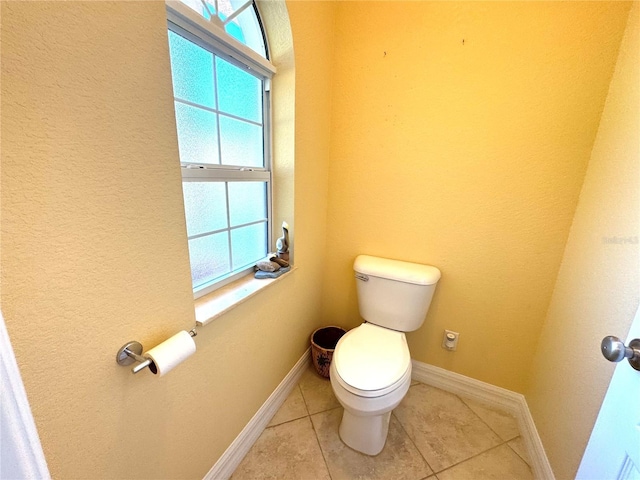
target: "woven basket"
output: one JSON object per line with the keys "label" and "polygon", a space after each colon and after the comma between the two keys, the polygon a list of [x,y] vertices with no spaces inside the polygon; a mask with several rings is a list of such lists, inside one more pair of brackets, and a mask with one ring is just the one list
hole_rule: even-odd
{"label": "woven basket", "polygon": [[329,378],[330,374],[330,365],[336,345],[340,338],[347,332],[343,328],[335,326],[327,326],[315,330],[311,336],[311,353],[314,366],[318,373],[325,378]]}

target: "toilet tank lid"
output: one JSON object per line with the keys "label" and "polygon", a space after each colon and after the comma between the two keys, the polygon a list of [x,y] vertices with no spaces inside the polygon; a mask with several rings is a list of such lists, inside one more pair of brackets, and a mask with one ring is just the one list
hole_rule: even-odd
{"label": "toilet tank lid", "polygon": [[354,270],[359,273],[372,276],[408,283],[423,285],[432,285],[438,282],[441,276],[441,271],[437,268],[432,266],[377,257],[366,255],[359,255],[354,262]]}

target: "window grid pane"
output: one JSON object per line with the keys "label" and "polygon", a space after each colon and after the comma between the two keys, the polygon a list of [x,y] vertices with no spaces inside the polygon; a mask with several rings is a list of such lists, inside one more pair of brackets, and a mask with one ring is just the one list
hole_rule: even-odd
{"label": "window grid pane", "polygon": [[226,193],[225,184],[218,182],[183,182],[183,189],[186,221],[187,223],[187,234],[189,238],[206,233],[210,233],[228,228],[227,213],[228,209],[227,202],[228,197]]}
{"label": "window grid pane", "polygon": [[266,241],[267,237],[267,222],[261,222],[261,223],[231,230],[232,260],[234,271],[253,264],[262,259],[267,255]]}
{"label": "window grid pane", "polygon": [[220,140],[222,164],[232,166],[256,167],[260,168],[264,167],[264,159],[263,128],[243,121],[224,116],[220,116]]}
{"label": "window grid pane", "polygon": [[262,83],[259,79],[234,65],[216,56],[215,63],[217,83],[218,103],[220,111],[234,115],[238,117],[256,122],[261,124],[262,118]]}
{"label": "window grid pane", "polygon": [[[170,42],[179,47],[172,47],[171,52],[176,118],[181,163],[190,163],[265,168],[264,149],[263,100],[264,86],[262,81],[256,77],[170,31]],[[195,88],[190,85],[202,83],[202,88]],[[191,69],[191,58],[198,68]],[[209,63],[208,68],[204,68],[203,63]],[[198,82],[194,82],[193,76],[197,77]],[[199,82],[204,76],[205,82]],[[188,43],[189,49],[183,46]]]}
{"label": "window grid pane", "polygon": [[228,231],[216,234],[189,240],[189,249],[193,288],[196,289],[230,272],[231,268],[229,257],[229,252]]}
{"label": "window grid pane", "polygon": [[[204,293],[214,290],[216,284],[256,263],[267,255],[269,246],[270,174],[266,169],[266,177],[255,178],[255,173],[268,167],[266,146],[269,140],[266,136],[265,114],[268,110],[268,97],[264,89],[264,77],[254,75],[217,55],[213,48],[194,41],[169,30],[169,42],[174,90],[178,147],[183,170],[183,190],[193,288]],[[189,164],[204,165],[204,169],[186,169]],[[261,170],[243,171],[242,167],[256,167]]]}
{"label": "window grid pane", "polygon": [[268,182],[231,182],[212,181],[208,182],[183,182],[183,186],[193,285],[194,289],[205,287],[220,279],[239,271],[266,257],[268,250],[268,234],[267,201]]}
{"label": "window grid pane", "polygon": [[196,104],[212,108],[216,106],[214,102],[213,67],[214,61],[213,54],[181,36],[169,30],[169,40],[171,67],[174,93],[175,97]]}
{"label": "window grid pane", "polygon": [[203,109],[176,101],[175,106],[176,121],[180,159],[184,163],[215,164],[220,164],[218,115]]}
{"label": "window grid pane", "polygon": [[229,225],[236,226],[267,219],[267,206],[266,183],[260,182],[234,182],[228,184],[229,194]]}

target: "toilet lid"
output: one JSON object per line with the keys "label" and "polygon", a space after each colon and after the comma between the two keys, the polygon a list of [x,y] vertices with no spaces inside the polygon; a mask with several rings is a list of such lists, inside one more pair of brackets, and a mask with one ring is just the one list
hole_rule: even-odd
{"label": "toilet lid", "polygon": [[347,333],[341,338],[336,347],[333,358],[336,370],[343,381],[356,389],[363,391],[372,391],[385,389],[399,381],[407,371],[410,365],[410,355],[404,333],[365,323]]}

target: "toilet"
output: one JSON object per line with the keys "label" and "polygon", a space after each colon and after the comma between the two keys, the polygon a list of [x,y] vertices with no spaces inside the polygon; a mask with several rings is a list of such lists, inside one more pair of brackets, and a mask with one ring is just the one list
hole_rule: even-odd
{"label": "toilet", "polygon": [[405,333],[419,328],[424,321],[441,273],[436,267],[364,255],[356,257],[354,266],[360,315],[366,322],[344,334],[336,346],[330,368],[330,380],[335,396],[344,408],[339,434],[343,442],[353,449],[368,455],[376,455],[381,452],[386,441],[391,412],[401,401],[407,392],[411,382],[411,359]]}

